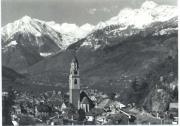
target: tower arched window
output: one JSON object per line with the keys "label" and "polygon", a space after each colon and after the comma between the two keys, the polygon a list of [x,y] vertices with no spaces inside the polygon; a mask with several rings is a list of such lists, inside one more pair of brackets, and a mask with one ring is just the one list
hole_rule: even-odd
{"label": "tower arched window", "polygon": [[74,84],[77,84],[77,79],[75,79],[74,82]]}
{"label": "tower arched window", "polygon": [[76,75],[77,74],[77,70],[74,70],[74,74]]}

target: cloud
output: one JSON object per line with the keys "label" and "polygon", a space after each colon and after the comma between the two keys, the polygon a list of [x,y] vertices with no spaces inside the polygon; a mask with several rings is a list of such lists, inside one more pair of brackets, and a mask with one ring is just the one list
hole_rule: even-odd
{"label": "cloud", "polygon": [[119,8],[118,7],[118,5],[114,5],[110,8],[115,9]]}
{"label": "cloud", "polygon": [[110,13],[112,10],[108,8],[104,7],[102,8],[97,9],[95,8],[90,8],[88,11],[89,14],[93,15],[97,12],[101,12]]}
{"label": "cloud", "polygon": [[96,8],[92,8],[88,10],[88,13],[92,15],[96,13],[95,12],[98,10]]}
{"label": "cloud", "polygon": [[100,10],[100,11],[107,12],[111,12],[111,9],[105,7],[101,9]]}

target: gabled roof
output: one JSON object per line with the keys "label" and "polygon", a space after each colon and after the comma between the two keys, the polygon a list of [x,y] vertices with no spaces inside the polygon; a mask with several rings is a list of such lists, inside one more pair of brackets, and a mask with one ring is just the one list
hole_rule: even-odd
{"label": "gabled roof", "polygon": [[85,91],[81,91],[80,94],[80,103],[82,103],[82,101],[84,98],[85,96],[87,98],[90,110],[91,109],[95,107],[93,106],[95,106],[93,102],[89,97]]}
{"label": "gabled roof", "polygon": [[79,68],[79,63],[75,55],[73,59],[72,58],[72,63],[73,63],[77,64],[77,68]]}
{"label": "gabled roof", "polygon": [[67,108],[67,105],[63,102],[61,106],[61,109],[63,109]]}
{"label": "gabled roof", "polygon": [[84,97],[81,102],[81,104],[90,104],[90,103],[87,97]]}
{"label": "gabled roof", "polygon": [[93,102],[89,97],[85,91],[81,91],[80,94],[80,102],[82,102],[83,98],[86,97],[89,103],[92,104],[93,104]]}
{"label": "gabled roof", "polygon": [[94,96],[90,96],[89,98],[93,101],[97,101],[96,97]]}

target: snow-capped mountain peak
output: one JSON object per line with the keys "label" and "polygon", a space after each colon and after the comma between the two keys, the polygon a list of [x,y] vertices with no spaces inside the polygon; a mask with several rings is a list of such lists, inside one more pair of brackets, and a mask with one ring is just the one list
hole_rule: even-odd
{"label": "snow-capped mountain peak", "polygon": [[6,37],[6,39],[8,39],[14,34],[18,32],[25,33],[29,33],[33,34],[37,36],[40,36],[42,31],[42,29],[37,23],[35,20],[28,16],[25,16],[21,18],[22,19],[17,20],[12,23],[10,23],[5,26],[1,28],[1,32],[2,36]]}
{"label": "snow-capped mountain peak", "polygon": [[109,22],[105,22],[101,21],[96,25],[95,29],[101,29],[107,26],[107,25],[111,25],[107,23]]}
{"label": "snow-capped mountain peak", "polygon": [[[59,24],[53,21],[47,22],[33,18],[30,17],[26,15],[20,19],[8,24],[5,26],[1,28],[1,32],[2,38],[6,41],[11,38],[14,34],[18,32],[24,34],[32,34],[38,37],[42,36],[42,35],[47,33],[45,32],[49,32],[47,34],[51,35],[53,39],[57,40],[56,44],[57,43],[58,43],[64,48],[65,48],[74,42],[84,37],[88,34],[93,30],[94,26],[90,24],[85,24],[80,27],[78,25],[74,24],[65,23]],[[57,34],[57,33],[61,34],[61,41],[59,38]]]}
{"label": "snow-capped mountain peak", "polygon": [[93,30],[95,26],[92,25],[88,23],[85,24],[81,26],[80,25],[80,29],[82,29],[84,31],[88,32],[88,33],[92,31]]}
{"label": "snow-capped mountain peak", "polygon": [[67,46],[79,40],[80,39],[84,38],[87,34],[91,33],[94,28],[94,26],[90,24],[87,24],[87,23],[81,26],[79,26],[75,24],[66,23],[58,24],[53,21],[49,21],[51,22],[46,22],[46,24],[53,28],[55,30],[61,33],[62,35],[63,44]]}
{"label": "snow-capped mountain peak", "polygon": [[[47,26],[44,22],[30,17],[29,16],[25,16],[18,20],[17,20],[12,23],[10,23],[3,27],[1,29],[2,45],[5,50],[7,50],[7,48],[15,47],[16,45],[27,46],[32,46],[36,48],[39,48],[39,52],[46,50],[45,52],[50,52],[52,53],[57,52],[58,48],[61,49],[67,48],[63,46],[61,42],[61,34],[57,32],[52,28]],[[44,50],[45,46],[50,45],[51,42],[52,46],[50,48],[48,47],[47,46]]]}
{"label": "snow-capped mountain peak", "polygon": [[60,30],[63,32],[68,32],[66,33],[71,32],[75,32],[79,27],[75,24],[73,24],[63,23],[61,26]]}
{"label": "snow-capped mountain peak", "polygon": [[26,15],[20,19],[20,21],[24,21],[22,22],[27,23],[31,21],[32,20],[31,17],[30,17]]}
{"label": "snow-capped mountain peak", "polygon": [[[129,36],[134,35],[139,33],[139,31],[142,31],[148,28],[151,28],[153,24],[156,24],[160,22],[163,23],[170,20],[175,18],[176,21],[177,17],[177,7],[175,6],[163,5],[159,5],[156,3],[152,1],[145,1],[140,7],[139,9],[135,9],[127,8],[122,9],[117,16],[111,18],[111,19],[104,22],[99,22],[95,27],[95,31],[94,33],[87,36],[84,42],[81,46],[87,46],[95,49],[95,50],[106,45],[110,44],[110,39],[118,37],[124,39]],[[170,27],[169,29],[157,31],[156,35],[170,34],[177,31],[176,28],[172,28]],[[171,24],[175,24],[177,23],[173,23]]]}
{"label": "snow-capped mountain peak", "polygon": [[117,16],[111,18],[111,19],[104,22],[100,22],[96,27],[98,30],[99,28],[101,29],[109,25],[121,25],[125,27],[121,29],[123,29],[126,28],[131,25],[137,28],[139,28],[141,29],[150,24],[154,22],[157,22],[166,21],[178,15],[177,11],[177,7],[176,6],[164,5],[159,5],[156,3],[152,1],[145,1],[141,6],[139,9],[123,8],[125,9],[121,10]]}
{"label": "snow-capped mountain peak", "polygon": [[158,4],[152,1],[145,1],[141,6],[142,9],[152,9],[158,6]]}
{"label": "snow-capped mountain peak", "polygon": [[107,26],[118,26],[118,29],[115,29],[114,33],[115,35],[117,31],[121,31],[127,29],[129,26],[133,28],[143,29],[147,27],[149,25],[155,22],[163,22],[168,20],[178,15],[176,6],[163,5],[159,5],[156,3],[152,1],[146,1],[139,7],[141,8],[137,9],[125,8],[120,11],[118,15],[108,20],[103,22],[103,21],[100,22],[95,26],[92,25],[87,23],[81,26],[79,26],[75,24],[65,23],[59,24],[53,21],[47,22],[32,18],[28,16],[25,16],[18,20],[12,23],[10,23],[5,26],[1,29],[1,34],[4,41],[8,40],[13,34],[17,32],[26,33],[26,34],[30,33],[36,36],[36,37],[40,37],[45,34],[46,35],[50,35],[51,39],[55,40],[55,42],[59,44],[59,46],[65,49],[71,44],[78,41],[80,39],[85,38],[89,34],[97,30],[105,28]]}

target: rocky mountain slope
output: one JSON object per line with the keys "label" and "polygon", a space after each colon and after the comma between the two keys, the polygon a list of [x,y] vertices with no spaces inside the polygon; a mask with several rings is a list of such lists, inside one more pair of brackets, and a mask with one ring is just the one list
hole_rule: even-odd
{"label": "rocky mountain slope", "polygon": [[88,33],[92,31],[93,27],[92,25],[88,24],[82,25],[84,26],[79,27],[74,24],[70,24],[64,23],[61,25],[57,24],[53,22],[47,22],[36,19],[26,16],[24,16],[24,17],[12,23],[10,23],[5,26],[1,28],[2,44],[3,61],[3,65],[7,65],[6,66],[14,69],[17,71],[22,72],[26,72],[26,68],[36,63],[41,60],[45,57],[53,55],[67,48],[67,46],[86,36]]}
{"label": "rocky mountain slope", "polygon": [[[144,75],[149,70],[151,65],[157,64],[161,58],[162,60],[170,55],[175,56],[177,53],[177,23],[175,24],[178,18],[175,18],[163,23],[156,23],[146,29],[141,30],[137,29],[128,30],[121,31],[122,35],[123,35],[129,31],[130,32],[135,31],[134,34],[126,37],[122,37],[121,34],[118,36],[110,38],[111,36],[110,34],[106,35],[103,35],[98,32],[97,31],[91,34],[92,38],[90,38],[92,45],[96,42],[93,40],[98,40],[101,46],[95,50],[88,46],[83,46],[88,38],[83,39],[76,43],[70,45],[68,49],[52,57],[50,57],[34,65],[29,70],[30,72],[38,74],[39,73],[43,76],[41,73],[46,73],[50,72],[53,77],[58,76],[55,83],[59,83],[58,78],[62,78],[62,73],[65,75],[63,80],[67,80],[66,83],[68,82],[67,76],[69,72],[69,66],[66,64],[69,64],[72,58],[71,52],[75,51],[80,63],[81,69],[82,77],[85,81],[84,83],[82,79],[82,84],[92,85],[88,83],[95,83],[99,86],[105,87],[106,84],[110,86],[112,80],[117,80],[114,82],[118,86],[121,81],[121,77],[125,77],[129,78],[129,79],[139,75]],[[108,36],[108,40],[109,44],[106,44],[106,41],[102,41],[105,40],[106,36]],[[166,29],[168,29],[166,33],[162,34],[160,33]],[[106,28],[100,31],[104,34]],[[56,80],[56,79],[52,79],[51,83]],[[37,75],[33,78],[35,79]]]}
{"label": "rocky mountain slope", "polygon": [[37,20],[31,19],[30,17],[26,16],[25,17],[12,23],[8,24],[1,29],[1,33],[2,53],[2,64],[15,70],[18,71],[22,72],[23,71],[28,67],[34,64],[43,59],[44,56],[55,54],[60,51],[63,47],[61,44],[61,34],[57,32],[50,27],[49,27],[45,24],[42,23]]}

